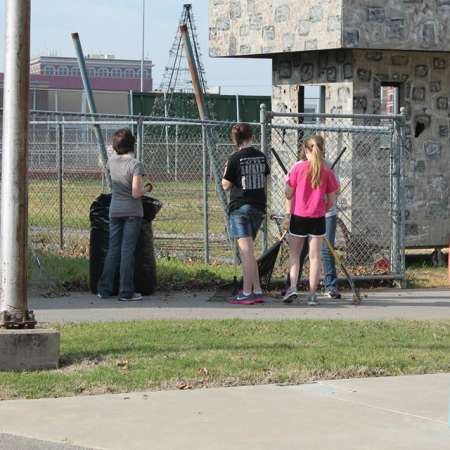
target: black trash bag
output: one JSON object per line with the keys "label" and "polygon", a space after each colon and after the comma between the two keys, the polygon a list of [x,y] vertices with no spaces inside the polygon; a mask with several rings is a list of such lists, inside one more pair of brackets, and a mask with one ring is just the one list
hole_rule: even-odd
{"label": "black trash bag", "polygon": [[[144,214],[141,231],[135,253],[135,291],[145,295],[151,295],[155,290],[157,285],[156,272],[156,260],[154,251],[152,225],[151,222],[162,207],[161,202],[151,197],[143,197],[143,206]],[[109,209],[111,201],[111,194],[100,194],[92,204],[90,210],[90,221],[91,225],[90,240],[90,291],[96,294],[98,281],[102,273],[105,259],[108,250],[109,234]],[[119,287],[119,274],[116,274],[114,290],[113,295],[117,295]]]}

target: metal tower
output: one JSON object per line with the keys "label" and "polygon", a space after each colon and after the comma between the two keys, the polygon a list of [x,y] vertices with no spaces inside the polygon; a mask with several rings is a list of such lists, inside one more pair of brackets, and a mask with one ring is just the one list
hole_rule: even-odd
{"label": "metal tower", "polygon": [[194,52],[194,57],[198,70],[201,87],[204,93],[206,93],[207,85],[204,66],[202,62],[202,56],[199,45],[198,36],[191,4],[184,4],[182,13],[177,28],[176,35],[169,53],[169,60],[166,66],[161,84],[160,83],[159,90],[163,95],[157,97],[154,104],[152,116],[165,116],[172,117],[176,115],[174,98],[174,94],[179,93],[193,93],[191,77],[185,56],[180,28],[181,25],[187,25]]}

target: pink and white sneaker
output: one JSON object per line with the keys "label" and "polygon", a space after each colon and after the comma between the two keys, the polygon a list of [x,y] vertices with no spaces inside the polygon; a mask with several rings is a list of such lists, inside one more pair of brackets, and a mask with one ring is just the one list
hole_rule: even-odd
{"label": "pink and white sneaker", "polygon": [[254,305],[256,302],[253,297],[253,294],[245,294],[241,291],[235,296],[231,297],[227,300],[229,304],[248,305]]}

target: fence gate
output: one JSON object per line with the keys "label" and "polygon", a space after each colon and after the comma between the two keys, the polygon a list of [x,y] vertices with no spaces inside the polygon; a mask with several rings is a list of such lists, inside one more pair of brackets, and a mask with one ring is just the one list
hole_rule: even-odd
{"label": "fence gate", "polygon": [[[300,147],[307,138],[313,135],[320,135],[325,138],[326,158],[331,164],[344,148],[345,151],[335,168],[341,187],[337,203],[337,229],[336,246],[350,272],[358,279],[379,279],[384,278],[403,279],[405,274],[404,253],[404,217],[403,132],[404,116],[346,115],[322,114],[296,114],[268,112],[267,116],[267,145],[277,152],[285,166],[289,168],[297,159]],[[284,175],[275,158],[272,158],[272,177],[270,191],[271,210],[283,212],[284,208]],[[275,228],[271,227],[272,234],[277,234]]]}

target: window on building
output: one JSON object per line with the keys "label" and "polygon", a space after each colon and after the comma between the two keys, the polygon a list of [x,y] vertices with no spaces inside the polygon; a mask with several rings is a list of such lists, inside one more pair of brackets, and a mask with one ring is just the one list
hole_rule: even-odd
{"label": "window on building", "polygon": [[144,78],[148,79],[151,78],[151,74],[150,70],[144,70]]}
{"label": "window on building", "polygon": [[381,89],[381,114],[399,114],[400,110],[400,86],[397,84],[382,84]]}
{"label": "window on building", "polygon": [[54,66],[44,66],[44,72],[43,70],[44,75],[47,75],[51,76],[56,74],[56,71]]}
{"label": "window on building", "polygon": [[[325,108],[326,86],[318,85],[310,85],[308,86],[299,86],[298,95],[298,113],[312,113],[316,114],[321,113],[325,113]],[[303,120],[305,122],[314,122],[316,119],[309,117],[304,117]]]}
{"label": "window on building", "polygon": [[111,72],[111,76],[115,78],[122,78],[122,70],[117,68],[113,68]]}
{"label": "window on building", "polygon": [[102,67],[101,66],[98,70],[97,75],[98,73],[98,77],[105,78],[109,76],[109,69]]}
{"label": "window on building", "polygon": [[135,71],[132,69],[126,69],[125,72],[125,78],[135,78]]}
{"label": "window on building", "polygon": [[72,67],[71,70],[71,76],[80,76],[80,72],[78,68],[76,67]]}
{"label": "window on building", "polygon": [[57,75],[61,76],[65,76],[69,75],[69,70],[67,66],[59,66],[57,70]]}

